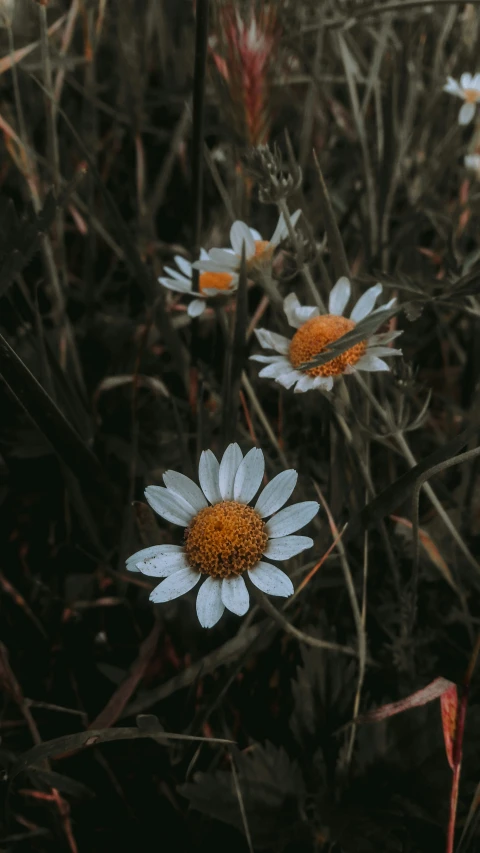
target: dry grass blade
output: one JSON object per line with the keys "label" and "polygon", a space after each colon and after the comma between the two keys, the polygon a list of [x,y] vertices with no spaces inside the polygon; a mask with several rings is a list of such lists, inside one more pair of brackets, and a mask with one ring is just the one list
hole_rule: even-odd
{"label": "dry grass blade", "polygon": [[320,192],[319,199],[323,217],[333,269],[337,279],[343,276],[348,278],[350,274],[349,266],[344,246],[334,213],[329,195],[315,150],[314,149],[313,155],[318,178]]}

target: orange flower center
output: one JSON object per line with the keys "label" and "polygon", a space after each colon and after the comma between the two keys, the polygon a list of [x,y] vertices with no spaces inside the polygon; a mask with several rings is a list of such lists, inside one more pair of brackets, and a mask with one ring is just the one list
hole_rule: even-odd
{"label": "orange flower center", "polygon": [[[325,350],[328,345],[337,340],[356,326],[355,322],[344,317],[333,315],[323,315],[311,319],[304,323],[298,330],[290,343],[289,356],[292,365],[296,368],[312,359]],[[343,374],[347,366],[356,364],[366,351],[366,341],[362,341],[321,366],[309,368],[304,371],[307,375],[328,377]]]}
{"label": "orange flower center", "polygon": [[261,558],[268,540],[268,536],[264,523],[257,512],[252,507],[233,501],[225,501],[199,511],[185,532],[185,551],[190,566],[199,572],[217,578],[227,578],[239,575],[255,566]]}
{"label": "orange flower center", "polygon": [[477,90],[473,89],[464,89],[464,96],[466,103],[477,103],[480,99],[480,94]]}
{"label": "orange flower center", "polygon": [[255,253],[249,260],[249,265],[253,266],[270,261],[273,255],[274,248],[269,241],[263,240],[257,240],[255,243]]}
{"label": "orange flower center", "polygon": [[233,279],[233,275],[221,272],[201,272],[199,279],[199,289],[202,294],[207,289],[226,290],[230,290],[230,285]]}

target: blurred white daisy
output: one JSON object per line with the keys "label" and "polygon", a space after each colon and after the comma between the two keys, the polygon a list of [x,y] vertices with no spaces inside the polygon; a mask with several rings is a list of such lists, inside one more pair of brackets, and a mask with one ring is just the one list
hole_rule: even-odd
{"label": "blurred white daisy", "polygon": [[460,78],[460,83],[451,77],[448,77],[444,90],[463,99],[465,103],[462,106],[459,112],[458,121],[460,125],[466,125],[471,122],[475,114],[476,106],[480,100],[480,72],[473,75],[469,73],[463,73]]}
{"label": "blurred white daisy", "polygon": [[377,284],[370,288],[360,297],[352,311],[349,319],[342,316],[351,293],[351,286],[347,277],[341,277],[333,288],[329,296],[328,314],[320,314],[318,307],[301,306],[295,294],[291,293],[284,299],[284,308],[289,324],[297,330],[291,339],[265,329],[256,330],[257,339],[263,348],[275,350],[279,355],[252,355],[252,360],[268,364],[259,373],[259,377],[272,378],[286,388],[294,387],[295,392],[303,392],[313,389],[331,390],[336,376],[352,373],[358,370],[373,372],[390,370],[383,357],[401,355],[401,351],[386,346],[402,332],[398,331],[372,335],[368,340],[360,342],[321,366],[304,369],[299,367],[321,353],[329,345],[353,329],[359,321],[371,314],[386,312],[394,305],[395,298],[385,305],[374,310],[375,303],[382,291],[382,284]]}
{"label": "blurred white daisy", "polygon": [[165,602],[183,595],[203,580],[197,596],[196,607],[200,624],[204,627],[214,627],[226,608],[241,617],[249,609],[249,593],[243,576],[246,572],[253,584],[267,594],[286,597],[294,593],[290,577],[266,559],[278,561],[291,558],[314,544],[310,537],[290,535],[308,524],[318,512],[319,504],[315,501],[298,503],[279,511],[290,497],[297,482],[296,470],[287,470],[277,475],[261,492],[254,506],[250,505],[261,486],[265,465],[262,451],[253,447],[244,458],[238,444],[230,444],[219,462],[211,450],[203,451],[199,463],[199,486],[180,472],[168,471],[162,476],[166,487],[150,486],[145,490],[146,499],[155,512],[171,523],[186,527],[184,546],[168,545],[155,546],[138,551],[126,561],[127,569],[151,576],[165,578],[151,593],[150,600],[155,603]]}
{"label": "blurred white daisy", "polygon": [[477,172],[480,176],[480,154],[476,153],[478,154],[465,155],[464,160],[464,166],[468,169]]}
{"label": "blurred white daisy", "polygon": [[[177,254],[174,259],[179,271],[169,267],[164,268],[170,277],[159,277],[159,282],[168,289],[195,297],[189,304],[187,311],[190,317],[198,317],[205,310],[207,298],[225,295],[236,291],[239,277],[232,272],[212,271],[206,271],[199,274],[199,293],[192,291],[192,264]],[[200,258],[204,260],[208,259],[208,253],[202,248]]]}
{"label": "blurred white daisy", "polygon": [[[288,229],[283,214],[281,214],[274,232],[270,240],[264,240],[259,232],[239,220],[235,221],[232,226],[230,232],[231,249],[211,249],[206,258],[202,258],[193,265],[196,269],[213,273],[228,272],[238,275],[240,268],[243,242],[245,245],[245,253],[247,270],[271,261],[276,247],[288,236]],[[301,210],[297,210],[290,218],[293,228],[301,215]]]}

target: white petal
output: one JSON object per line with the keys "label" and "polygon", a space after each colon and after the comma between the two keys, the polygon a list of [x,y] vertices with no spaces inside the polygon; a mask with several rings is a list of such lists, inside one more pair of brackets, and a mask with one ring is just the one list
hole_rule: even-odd
{"label": "white petal", "polygon": [[281,335],[262,328],[255,330],[255,334],[260,344],[263,348],[270,348],[283,355],[288,354],[291,340]]}
{"label": "white petal", "polygon": [[198,512],[207,506],[207,501],[198,485],[185,475],[176,471],[168,470],[163,474],[163,480],[168,490],[184,499]]}
{"label": "white petal", "polygon": [[466,72],[461,75],[460,80],[460,84],[463,90],[471,88],[472,84],[472,76],[470,73]]}
{"label": "white petal", "polygon": [[381,284],[376,284],[368,289],[360,298],[357,302],[350,316],[350,318],[356,322],[358,322],[372,312],[376,301],[383,289]]}
{"label": "white petal", "polygon": [[368,346],[366,353],[366,355],[373,356],[382,356],[386,357],[402,355],[402,350],[393,348],[386,346]]}
{"label": "white petal", "polygon": [[337,281],[330,294],[328,307],[329,309],[329,313],[338,316],[342,315],[351,295],[351,285],[349,279],[344,276]]}
{"label": "white petal", "polygon": [[242,453],[238,444],[232,443],[227,447],[221,460],[219,472],[219,487],[223,500],[233,500],[234,485],[236,474],[243,457]]}
{"label": "white petal", "polygon": [[249,609],[249,594],[242,576],[238,576],[232,578],[224,579],[222,583],[221,596],[223,603],[227,609],[239,616],[243,616]]}
{"label": "white petal", "polygon": [[249,228],[250,232],[255,242],[256,241],[263,241],[263,238],[259,231],[253,228]]}
{"label": "white petal", "polygon": [[[289,232],[283,213],[281,213],[277,225],[270,241],[270,245],[276,246],[283,240],[289,236]],[[301,210],[299,209],[289,216],[290,218],[293,229],[294,228],[301,214]]]}
{"label": "white petal", "polygon": [[398,298],[394,297],[391,300],[383,305],[380,306],[374,310],[370,312],[370,315],[381,314],[382,312],[386,312],[390,310],[396,303]]}
{"label": "white petal", "polygon": [[459,112],[458,121],[460,125],[466,125],[470,123],[474,117],[476,108],[476,104],[472,103],[464,103]]}
{"label": "white petal", "polygon": [[315,501],[306,501],[289,506],[282,510],[270,519],[266,525],[266,530],[269,538],[277,538],[286,536],[300,529],[309,523],[317,513],[319,509],[319,504]]}
{"label": "white petal", "polygon": [[230,272],[230,269],[226,270],[225,265],[221,265],[209,259],[210,260],[201,260],[196,262],[192,264],[192,269],[197,269],[202,272],[210,272],[219,273],[227,271]]}
{"label": "white petal", "polygon": [[237,220],[232,226],[230,232],[230,239],[233,250],[241,258],[243,242],[245,244],[245,253],[246,259],[251,258],[255,253],[255,241],[247,225],[241,221]]}
{"label": "white petal", "polygon": [[447,82],[443,88],[443,90],[447,92],[460,97],[463,98],[464,96],[463,92],[457,81],[451,77],[447,77]]}
{"label": "white petal", "polygon": [[186,277],[190,279],[192,275],[192,267],[190,262],[184,258],[179,255],[175,255],[174,259],[177,265],[180,270]]}
{"label": "white petal", "polygon": [[366,354],[355,365],[356,369],[371,372],[385,371],[389,371],[390,369],[387,363],[380,358],[367,354]]}
{"label": "white petal", "polygon": [[287,319],[290,325],[295,328],[300,328],[307,320],[319,315],[318,308],[310,306],[301,306],[295,293],[290,293],[285,297],[283,305]]}
{"label": "white petal", "polygon": [[255,495],[260,487],[263,478],[265,467],[263,452],[257,448],[252,448],[246,455],[239,466],[235,477],[233,498],[240,503],[248,504]]}
{"label": "white petal", "polygon": [[391,332],[375,334],[369,338],[369,346],[380,345],[386,345],[394,340],[403,333],[402,330],[389,331]]}
{"label": "white petal", "polygon": [[480,73],[476,73],[472,78],[471,84],[470,88],[476,90],[480,90]]}
{"label": "white petal", "polygon": [[207,251],[203,248],[201,248],[200,251],[200,260],[208,260],[209,256]]}
{"label": "white petal", "polygon": [[197,596],[196,605],[197,614],[200,624],[205,628],[211,628],[217,623],[223,614],[225,608],[221,597],[222,585],[221,580],[212,577],[208,577],[200,588]]}
{"label": "white petal", "polygon": [[173,268],[166,266],[165,265],[164,270],[174,279],[183,282],[188,281],[190,284],[190,280]]}
{"label": "white petal", "polygon": [[258,374],[260,378],[272,378],[276,379],[282,375],[283,375],[291,371],[291,365],[286,358],[281,361],[272,363],[263,368]]}
{"label": "white petal", "polygon": [[281,363],[288,363],[284,356],[276,355],[268,355],[254,354],[248,358],[253,361],[266,364]]}
{"label": "white petal", "polygon": [[180,569],[185,569],[189,567],[185,552],[182,547],[178,547],[178,550],[166,550],[176,548],[178,546],[161,546],[162,552],[137,563],[137,569],[147,576],[160,577],[166,577]]}
{"label": "white petal", "polygon": [[201,577],[200,573],[194,572],[191,568],[187,568],[176,571],[159,584],[150,594],[149,599],[154,603],[162,603],[177,598],[192,589],[199,581]]}
{"label": "white petal", "polygon": [[145,496],[149,504],[156,513],[172,523],[187,527],[196,513],[194,509],[188,502],[164,488],[156,486],[148,486],[145,491]]}
{"label": "white petal", "polygon": [[183,293],[190,293],[192,286],[192,282],[185,279],[172,279],[164,277],[160,277],[158,280],[162,285],[168,289],[178,292]]}
{"label": "white petal", "polygon": [[300,536],[286,536],[269,540],[264,555],[268,558],[274,560],[284,560],[288,559],[313,546],[313,541],[310,537]]}
{"label": "white petal", "polygon": [[204,300],[198,298],[195,299],[188,305],[187,312],[190,317],[193,318],[200,316],[204,311],[206,306]]}
{"label": "white petal", "polygon": [[303,375],[298,381],[294,389],[294,393],[298,393],[305,392],[314,388],[315,377],[308,375]]}
{"label": "white petal", "polygon": [[254,508],[262,518],[272,515],[284,505],[290,497],[297,483],[298,475],[294,469],[290,469],[280,473],[269,482],[262,491]]}
{"label": "white petal", "polygon": [[217,459],[211,450],[206,450],[201,453],[199,464],[199,479],[201,487],[207,499],[212,505],[221,502],[222,498],[219,487],[219,470],[220,466]]}
{"label": "white petal", "polygon": [[145,561],[151,558],[155,558],[159,553],[166,552],[174,553],[183,552],[183,547],[172,545],[157,545],[155,546],[151,546],[140,550],[129,557],[126,561],[126,568],[130,571],[140,571],[137,567],[137,563]]}
{"label": "white petal", "polygon": [[228,271],[238,269],[240,262],[240,257],[226,249],[212,249],[210,252],[210,260],[212,261],[220,267]]}
{"label": "white petal", "polygon": [[334,381],[332,376],[326,377],[319,376],[315,378],[314,386],[315,390],[319,388],[326,391],[331,391],[333,387]]}
{"label": "white petal", "polygon": [[287,389],[291,388],[298,380],[302,375],[300,371],[294,369],[278,376],[276,379],[277,382]]}
{"label": "white petal", "polygon": [[294,589],[291,580],[285,573],[275,566],[262,561],[253,569],[248,571],[249,576],[254,585],[266,594],[287,597],[293,594]]}

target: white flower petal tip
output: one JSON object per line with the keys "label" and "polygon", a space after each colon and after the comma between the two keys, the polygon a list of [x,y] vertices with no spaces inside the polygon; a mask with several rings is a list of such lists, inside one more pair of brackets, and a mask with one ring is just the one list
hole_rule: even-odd
{"label": "white flower petal tip", "polygon": [[476,103],[464,103],[459,112],[458,121],[461,126],[466,126],[471,122],[474,117],[476,109]]}
{"label": "white flower petal tip", "polygon": [[233,500],[234,494],[234,485],[237,472],[243,457],[243,455],[238,444],[232,443],[227,448],[224,453],[220,464],[219,473],[219,489],[223,500]]}
{"label": "white flower petal tip", "polygon": [[287,536],[269,540],[264,556],[272,560],[287,560],[299,554],[303,551],[313,546],[313,541],[310,537],[302,536]]}
{"label": "white flower petal tip", "polygon": [[197,615],[201,626],[205,628],[212,628],[217,624],[223,614],[225,607],[222,601],[222,581],[212,577],[208,577],[201,586],[197,595],[196,606]]}
{"label": "white flower petal tip", "polygon": [[139,571],[147,576],[160,577],[166,577],[180,569],[187,568],[188,564],[186,558],[183,547],[168,544],[144,549],[131,556],[127,561],[127,568],[131,571]]}
{"label": "white flower petal tip", "polygon": [[308,320],[319,315],[319,311],[317,307],[313,306],[301,306],[295,293],[290,293],[285,298],[283,304],[284,309],[289,325],[298,329]]}
{"label": "white flower petal tip", "polygon": [[265,467],[263,452],[257,448],[252,448],[246,455],[239,466],[235,477],[233,494],[234,500],[243,503],[248,504],[255,495],[260,487],[263,478]]}
{"label": "white flower petal tip", "polygon": [[328,308],[330,314],[342,316],[351,294],[351,285],[349,279],[344,276],[337,281],[330,294]]}
{"label": "white flower petal tip", "polygon": [[315,501],[307,501],[287,507],[276,514],[268,521],[266,526],[268,535],[272,539],[286,536],[306,526],[315,516],[318,512],[320,507],[319,503]]}
{"label": "white flower petal tip", "polygon": [[199,582],[201,575],[190,568],[185,568],[174,572],[157,586],[151,593],[149,599],[154,603],[163,603],[179,597],[192,589]]}
{"label": "white flower petal tip", "polygon": [[248,571],[249,578],[256,587],[266,594],[284,597],[288,597],[293,594],[294,590],[292,582],[288,576],[283,571],[268,563],[262,561],[253,569]]}
{"label": "white flower petal tip", "polygon": [[265,349],[272,349],[283,355],[287,355],[289,351],[290,343],[289,339],[279,334],[261,328],[255,330],[255,334],[260,345]]}
{"label": "white flower petal tip", "polygon": [[287,502],[294,490],[298,479],[298,474],[293,468],[282,472],[272,479],[262,491],[254,508],[259,514],[263,518],[273,515],[278,510]]}
{"label": "white flower petal tip", "polygon": [[249,608],[249,594],[243,576],[236,577],[225,579],[221,582],[221,598],[224,606],[233,613],[239,616],[245,615]]}
{"label": "white flower petal tip", "polygon": [[366,355],[365,355],[356,363],[355,368],[362,371],[373,372],[389,371],[390,369],[389,365],[382,359],[368,353],[368,350]]}
{"label": "white flower petal tip", "polygon": [[211,450],[204,450],[200,456],[199,467],[199,481],[204,494],[208,501],[213,505],[222,501],[222,496],[219,487],[219,470],[220,466],[217,459]]}
{"label": "white flower petal tip", "polygon": [[378,283],[371,287],[360,297],[351,313],[350,318],[357,323],[366,317],[373,311],[375,303],[378,297],[382,292],[383,288],[381,284]]}
{"label": "white flower petal tip", "polygon": [[145,496],[149,504],[155,512],[166,520],[181,526],[188,526],[195,514],[194,508],[183,498],[165,488],[156,486],[148,486],[145,491]]}
{"label": "white flower petal tip", "polygon": [[198,298],[193,300],[189,304],[187,310],[188,315],[193,319],[200,316],[205,310],[206,306],[204,300]]}

